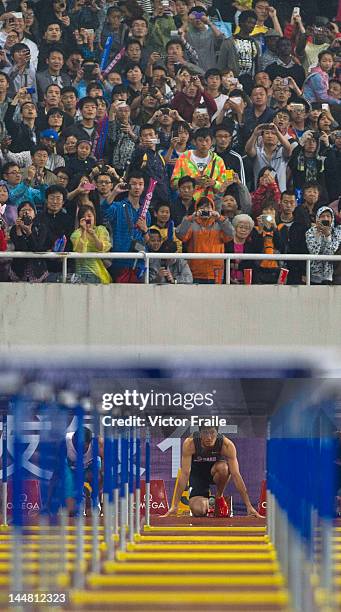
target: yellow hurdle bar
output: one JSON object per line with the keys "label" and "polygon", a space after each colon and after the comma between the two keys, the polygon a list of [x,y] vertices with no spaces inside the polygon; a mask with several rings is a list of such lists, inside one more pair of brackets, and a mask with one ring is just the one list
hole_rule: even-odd
{"label": "yellow hurdle bar", "polygon": [[[88,586],[95,588],[113,586],[129,586],[133,587],[140,586],[173,586],[190,587],[198,585],[198,575],[152,575],[146,574],[133,576],[129,575],[92,575],[90,574],[87,579]],[[284,579],[282,575],[278,574],[270,575],[249,576],[241,575],[214,575],[200,576],[200,586],[284,586]]]}
{"label": "yellow hurdle bar", "polygon": [[143,535],[135,534],[135,542],[178,542],[182,541],[187,542],[217,542],[221,543],[224,542],[228,543],[239,542],[257,542],[262,543],[268,541],[264,535],[252,536],[226,536],[218,535],[214,536],[204,535],[196,535],[192,536],[186,535]]}
{"label": "yellow hurdle bar", "polygon": [[247,550],[251,552],[258,551],[268,551],[273,549],[273,545],[265,543],[259,544],[248,544],[244,543],[238,544],[220,544],[210,543],[206,544],[204,543],[190,544],[158,544],[150,543],[152,544],[127,543],[127,550],[130,552],[136,551],[143,552],[170,552],[174,551],[185,552],[200,551],[200,553],[204,551],[208,553],[217,551],[224,552],[240,551],[241,549],[244,553]]}
{"label": "yellow hurdle bar", "polygon": [[247,526],[226,526],[222,525],[221,527],[214,526],[210,527],[209,524],[207,527],[199,526],[191,525],[193,526],[177,526],[173,527],[167,526],[150,526],[144,525],[144,532],[160,532],[167,531],[171,532],[184,531],[194,531],[225,532],[245,532],[266,533],[266,526],[245,527]]}
{"label": "yellow hurdle bar", "polygon": [[[27,541],[38,541],[36,542],[42,541],[45,543],[48,541],[56,541],[60,542],[60,535],[42,534],[29,534],[31,535],[24,534],[23,539],[24,543]],[[0,536],[0,542],[4,543],[5,542],[12,542],[13,540],[12,536],[6,537]],[[76,539],[76,535],[72,534],[68,534],[64,537],[68,540],[73,541],[77,540]],[[91,541],[93,536],[89,534],[85,534],[83,539],[86,541]],[[99,534],[99,540],[104,542],[104,536]],[[118,541],[118,536],[115,536],[115,540]]]}
{"label": "yellow hurdle bar", "polygon": [[[190,552],[188,553],[154,553],[152,552],[148,553],[130,552],[116,551],[116,559],[119,561],[198,561],[198,554]],[[258,553],[250,553],[200,553],[200,560],[205,561],[249,561],[253,560],[257,561],[276,560],[276,553],[273,549],[266,552]]]}
{"label": "yellow hurdle bar", "polygon": [[[41,548],[41,544],[38,542],[24,542],[24,549],[32,551],[39,551]],[[47,544],[45,541],[46,546],[48,546],[48,550],[52,552],[53,551],[60,551],[61,546],[60,543],[55,542]],[[12,544],[8,543],[4,544],[0,542],[0,554],[4,551],[10,551],[12,548]],[[76,545],[70,542],[65,545],[70,552],[76,550]],[[85,551],[92,551],[93,549],[92,544],[88,543],[84,543],[83,546]]]}
{"label": "yellow hurdle bar", "polygon": [[278,561],[253,563],[192,563],[189,567],[189,563],[136,563],[124,564],[112,561],[106,561],[103,566],[106,573],[152,573],[178,573],[191,571],[192,572],[213,574],[229,572],[252,573],[250,574],[280,572]]}
{"label": "yellow hurdle bar", "polygon": [[114,608],[125,604],[148,605],[159,604],[176,605],[193,604],[207,608],[209,606],[213,604],[221,605],[252,605],[256,604],[263,605],[287,605],[289,600],[287,592],[283,590],[271,592],[267,591],[254,591],[244,592],[239,590],[234,592],[190,592],[158,591],[152,592],[112,591],[74,591],[70,593],[70,600],[73,605],[77,605],[96,606],[98,611],[99,606],[109,604]]}
{"label": "yellow hurdle bar", "polygon": [[[24,555],[25,559],[28,559],[33,561],[41,559],[41,551],[24,550]],[[60,559],[60,551],[54,552],[44,551],[44,564],[46,560],[50,560],[54,561]],[[10,561],[12,557],[12,551],[7,551],[5,552],[0,552],[0,561]],[[72,561],[77,558],[77,554],[74,552],[70,552],[66,551],[65,554],[67,559]],[[87,560],[91,559],[91,552],[85,552],[83,557]]]}
{"label": "yellow hurdle bar", "polygon": [[[39,574],[24,574],[24,580],[25,584],[35,587],[39,586],[40,578]],[[0,587],[3,586],[9,586],[11,583],[11,576],[8,574],[0,574]]]}
{"label": "yellow hurdle bar", "polygon": [[[38,562],[24,562],[23,567],[24,571],[32,571],[32,572],[40,570],[42,566],[42,564]],[[44,569],[47,571],[56,572],[60,571],[60,563],[48,563],[48,564],[44,562]],[[12,571],[12,563],[6,562],[0,562],[0,572],[8,572]],[[74,571],[79,568],[78,564],[68,562],[65,569],[68,571]],[[84,571],[86,570],[87,566],[87,562],[85,562],[85,566]]]}

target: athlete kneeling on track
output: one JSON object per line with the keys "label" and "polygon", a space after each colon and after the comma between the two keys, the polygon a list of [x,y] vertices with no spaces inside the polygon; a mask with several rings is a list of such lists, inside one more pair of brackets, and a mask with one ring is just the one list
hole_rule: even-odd
{"label": "athlete kneeling on track", "polygon": [[189,505],[193,516],[202,517],[207,515],[209,508],[210,485],[216,484],[215,516],[227,516],[228,508],[223,493],[228,481],[232,479],[246,506],[247,515],[262,518],[252,505],[249,498],[246,487],[239,470],[236,448],[232,441],[213,427],[200,427],[198,432],[194,432],[192,436],[188,437],[183,443],[181,472],[175,492],[174,503],[164,517],[177,513],[179,502],[189,480],[190,488],[190,496]]}

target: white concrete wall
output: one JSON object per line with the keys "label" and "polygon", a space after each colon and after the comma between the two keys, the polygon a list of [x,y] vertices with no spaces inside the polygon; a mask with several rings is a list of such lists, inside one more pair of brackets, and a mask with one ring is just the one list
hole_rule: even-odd
{"label": "white concrete wall", "polygon": [[7,349],[16,346],[87,346],[126,347],[168,345],[227,346],[250,347],[259,346],[288,348],[321,346],[339,348],[341,344],[341,291],[338,287],[224,286],[138,286],[130,285],[90,286],[9,284],[1,283],[0,288],[0,347]]}

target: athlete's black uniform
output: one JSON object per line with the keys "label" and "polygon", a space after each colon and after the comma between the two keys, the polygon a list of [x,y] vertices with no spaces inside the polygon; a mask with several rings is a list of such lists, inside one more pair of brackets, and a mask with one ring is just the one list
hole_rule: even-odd
{"label": "athlete's black uniform", "polygon": [[216,462],[221,461],[227,462],[226,456],[221,455],[221,451],[225,436],[219,432],[214,447],[210,449],[203,448],[201,444],[200,432],[194,432],[192,437],[195,445],[195,452],[192,458],[190,477],[189,482],[191,489],[190,494],[190,498],[197,496],[209,497],[209,485],[214,483],[211,471],[212,467]]}

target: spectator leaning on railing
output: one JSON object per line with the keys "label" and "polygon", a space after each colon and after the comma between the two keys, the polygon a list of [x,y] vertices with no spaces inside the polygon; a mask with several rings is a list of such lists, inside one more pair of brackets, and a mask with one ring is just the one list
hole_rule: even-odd
{"label": "spectator leaning on railing", "polygon": [[[187,244],[187,251],[195,253],[223,253],[225,243],[232,239],[233,233],[233,229],[229,220],[221,215],[215,210],[214,201],[208,197],[203,197],[198,200],[195,213],[184,218],[180,225],[176,230],[176,235],[183,243]],[[190,260],[189,264],[193,275],[193,282],[204,284],[218,284],[222,282],[224,266],[224,260]]]}

